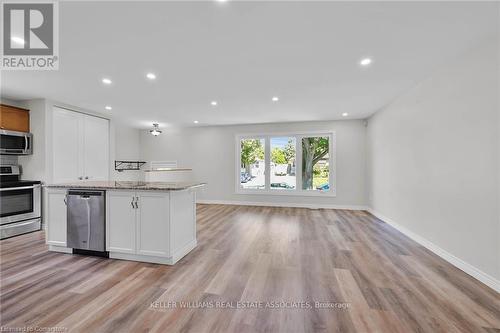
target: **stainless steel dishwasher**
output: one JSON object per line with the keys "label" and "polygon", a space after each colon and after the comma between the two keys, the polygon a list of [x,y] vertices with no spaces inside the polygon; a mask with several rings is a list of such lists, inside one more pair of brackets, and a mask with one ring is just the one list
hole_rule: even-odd
{"label": "stainless steel dishwasher", "polygon": [[67,248],[73,248],[73,253],[78,253],[78,250],[84,250],[100,252],[105,252],[105,191],[73,190],[68,190],[66,198],[67,208]]}

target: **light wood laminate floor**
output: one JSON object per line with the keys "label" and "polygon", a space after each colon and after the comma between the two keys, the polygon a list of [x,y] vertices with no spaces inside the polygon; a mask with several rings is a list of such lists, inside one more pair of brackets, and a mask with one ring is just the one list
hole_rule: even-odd
{"label": "light wood laminate floor", "polygon": [[[51,327],[62,332],[382,332],[498,332],[500,328],[500,298],[498,294],[404,236],[388,225],[367,213],[354,211],[212,205],[198,205],[198,247],[174,266],[167,266],[48,252],[42,231],[0,241],[1,257],[0,320],[3,327],[29,327],[40,329]],[[323,302],[321,308],[314,302]]]}

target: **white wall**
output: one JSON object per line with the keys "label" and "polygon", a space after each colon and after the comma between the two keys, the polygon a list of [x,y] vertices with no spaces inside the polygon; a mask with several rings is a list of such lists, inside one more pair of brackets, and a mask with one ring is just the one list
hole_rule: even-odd
{"label": "white wall", "polygon": [[499,79],[498,40],[492,40],[484,43],[457,59],[451,59],[446,67],[415,87],[369,119],[367,135],[367,159],[369,204],[374,211],[457,258],[456,262],[474,272],[473,267],[480,270],[484,281],[498,283],[500,277],[499,160]]}
{"label": "white wall", "polygon": [[14,100],[12,99],[6,98],[2,96],[1,98],[0,96],[0,103],[2,104],[19,107],[21,108],[25,108],[25,104],[21,101]]}
{"label": "white wall", "polygon": [[25,108],[30,109],[30,131],[33,135],[33,151],[31,155],[19,156],[19,163],[22,167],[22,178],[25,179],[47,181],[46,170],[47,166],[46,149],[46,139],[45,137],[47,133],[45,124],[46,118],[47,101],[44,99],[37,99],[35,100],[29,100],[23,102]]}
{"label": "white wall", "polygon": [[[157,137],[150,135],[148,131],[141,131],[141,157],[146,161],[157,160],[177,160],[179,167],[188,167],[193,168],[194,179],[207,182],[208,186],[199,194],[198,199],[204,200],[263,203],[286,203],[306,205],[339,206],[362,206],[366,205],[365,190],[365,137],[366,129],[360,120],[347,121],[289,123],[254,125],[202,127],[179,129],[164,129],[163,134]],[[243,195],[235,193],[235,136],[239,134],[305,131],[326,131],[331,130],[336,131],[337,147],[337,197],[316,197]]]}
{"label": "white wall", "polygon": [[138,161],[140,158],[140,130],[129,127],[117,121],[112,122],[110,137],[111,136],[110,144],[114,147],[114,152],[111,153],[110,161],[112,165],[111,180],[142,180],[144,177],[142,171],[130,171],[130,170],[119,172],[114,170],[114,160],[123,160]]}

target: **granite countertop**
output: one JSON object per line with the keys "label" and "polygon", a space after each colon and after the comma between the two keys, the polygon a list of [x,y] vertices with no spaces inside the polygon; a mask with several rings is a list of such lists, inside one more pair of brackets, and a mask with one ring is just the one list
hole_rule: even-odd
{"label": "granite countertop", "polygon": [[183,190],[191,189],[199,187],[203,187],[207,183],[197,182],[155,182],[133,181],[81,181],[83,182],[71,183],[49,184],[44,186],[50,188],[62,188],[83,189],[106,190],[122,189],[131,190],[143,190],[160,191]]}

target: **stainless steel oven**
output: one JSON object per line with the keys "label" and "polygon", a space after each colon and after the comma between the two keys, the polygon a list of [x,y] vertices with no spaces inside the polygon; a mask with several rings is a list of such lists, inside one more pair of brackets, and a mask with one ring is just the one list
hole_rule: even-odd
{"label": "stainless steel oven", "polygon": [[19,180],[19,168],[16,166],[1,166],[0,197],[0,239],[1,239],[36,230],[40,230],[41,226],[41,181],[35,181]]}
{"label": "stainless steel oven", "polygon": [[33,137],[31,133],[5,130],[0,130],[0,154],[15,155],[27,155],[32,154],[32,141]]}
{"label": "stainless steel oven", "polygon": [[0,188],[0,211],[1,225],[19,221],[41,217],[41,184],[35,184],[30,186],[24,186],[8,188]]}

